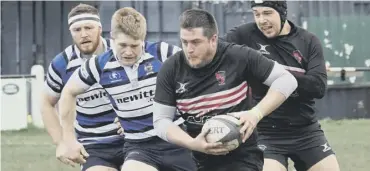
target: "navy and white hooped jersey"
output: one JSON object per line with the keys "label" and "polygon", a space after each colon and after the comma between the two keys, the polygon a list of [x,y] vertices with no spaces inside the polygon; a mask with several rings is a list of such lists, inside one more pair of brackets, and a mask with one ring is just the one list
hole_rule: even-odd
{"label": "navy and white hooped jersey", "polygon": [[[121,66],[115,57],[113,50],[110,50],[99,56],[89,59],[72,77],[83,87],[88,88],[98,82],[108,93],[114,108],[119,118],[125,133],[125,141],[129,141],[133,142],[149,140],[157,135],[154,130],[153,123],[153,115],[152,107],[156,84],[156,76],[159,71],[163,61],[173,54],[181,49],[178,47],[170,45],[164,42],[145,42],[145,52],[137,63],[130,67]],[[176,118],[174,123],[182,124],[184,120],[181,118]]]}
{"label": "navy and white hooped jersey", "polygon": [[[110,101],[105,90],[98,84],[94,84],[84,93],[77,96],[76,107],[76,121],[74,124],[78,140],[84,145],[97,144],[107,144],[122,143],[124,137],[117,134],[118,127],[113,122],[116,115],[110,103]],[[76,45],[71,45],[53,59],[49,67],[45,83],[45,88],[51,96],[57,97],[59,98],[64,86],[71,76],[73,72],[81,66],[87,59],[80,57],[80,52]],[[107,52],[110,48],[110,40],[102,39]]]}

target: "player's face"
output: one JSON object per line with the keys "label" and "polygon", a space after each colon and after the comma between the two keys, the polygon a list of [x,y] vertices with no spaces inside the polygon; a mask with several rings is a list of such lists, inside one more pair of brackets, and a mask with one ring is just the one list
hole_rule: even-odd
{"label": "player's face", "polygon": [[209,38],[203,35],[203,28],[199,28],[187,29],[180,28],[180,36],[182,44],[182,48],[185,55],[188,63],[191,67],[196,68],[200,68],[211,62],[214,56],[211,56],[215,53],[217,45],[217,36],[216,34]]}
{"label": "player's face", "polygon": [[130,36],[123,33],[117,33],[113,36],[112,36],[115,50],[117,59],[118,59],[121,65],[127,66],[131,66],[135,64],[140,58],[143,52],[143,46],[144,48],[143,40],[138,40],[134,39]]}
{"label": "player's face", "polygon": [[272,38],[278,36],[280,32],[281,28],[280,16],[278,12],[272,8],[268,7],[253,7],[253,12],[255,21],[260,31],[268,38]]}
{"label": "player's face", "polygon": [[82,53],[85,54],[93,54],[96,50],[99,44],[101,32],[102,32],[101,27],[93,23],[89,23],[77,24],[76,22],[70,30],[74,42]]}

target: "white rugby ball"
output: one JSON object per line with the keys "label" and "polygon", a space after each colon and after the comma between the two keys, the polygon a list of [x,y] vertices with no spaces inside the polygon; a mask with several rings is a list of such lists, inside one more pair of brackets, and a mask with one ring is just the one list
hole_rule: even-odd
{"label": "white rugby ball", "polygon": [[209,129],[210,130],[206,136],[205,137],[207,142],[211,143],[216,142],[221,142],[225,144],[229,150],[230,151],[235,149],[241,144],[242,140],[241,138],[239,120],[236,118],[232,116],[228,115],[218,115],[209,119],[203,126],[202,131],[208,130]]}

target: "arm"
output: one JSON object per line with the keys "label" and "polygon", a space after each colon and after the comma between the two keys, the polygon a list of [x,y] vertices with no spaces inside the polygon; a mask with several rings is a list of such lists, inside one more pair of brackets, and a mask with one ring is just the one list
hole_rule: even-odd
{"label": "arm", "polygon": [[94,84],[96,83],[96,79],[93,76],[90,66],[95,66],[95,62],[94,58],[87,61],[78,69],[74,72],[65,86],[62,92],[61,98],[60,100],[59,109],[61,117],[63,140],[69,141],[72,140],[76,140],[74,128],[74,124],[76,117],[76,99],[77,95],[84,93],[88,89]]}
{"label": "arm", "polygon": [[175,85],[174,80],[175,72],[173,68],[175,64],[174,59],[170,59],[165,61],[160,71],[157,76],[156,90],[154,100],[153,109],[154,107],[153,114],[153,121],[154,127],[159,137],[167,141],[178,145],[187,148],[192,148],[188,146],[193,139],[192,137],[191,137],[177,125],[173,121],[176,112]]}
{"label": "arm", "polygon": [[259,115],[260,119],[265,116],[269,114],[274,110],[280,106],[291,94],[297,87],[297,82],[293,75],[287,71],[279,64],[270,60],[262,55],[253,49],[249,49],[248,57],[246,62],[247,66],[246,65],[245,75],[250,74],[252,76],[248,79],[256,79],[266,85],[270,87],[267,93],[263,99],[255,106],[255,110],[252,109],[252,111],[256,111]]}
{"label": "arm", "polygon": [[43,122],[47,131],[51,137],[53,141],[54,144],[57,145],[59,144],[62,138],[62,131],[59,118],[58,117],[57,109],[55,108],[57,101],[58,103],[59,98],[50,95],[46,92],[42,92],[41,103],[41,113]]}
{"label": "arm", "polygon": [[174,68],[176,68],[174,58],[177,57],[172,57],[164,63],[160,71],[157,76],[156,90],[153,107],[153,124],[158,136],[163,139],[169,142],[195,151],[199,151],[204,153],[216,155],[222,155],[228,153],[228,149],[221,144],[223,143],[207,143],[204,137],[208,131],[201,132],[196,138],[193,138],[189,135],[177,125],[173,123],[173,121],[176,111],[176,107],[175,80],[174,81],[175,72]]}
{"label": "arm", "polygon": [[293,72],[291,73],[294,75],[297,80],[299,85],[297,89],[299,94],[305,94],[303,95],[307,97],[318,98],[322,98],[325,94],[327,83],[327,76],[325,63],[323,55],[323,50],[320,41],[317,37],[313,36],[310,45],[310,53],[309,60],[307,66],[307,72],[304,74],[297,73]]}
{"label": "arm", "polygon": [[167,141],[186,148],[194,150],[191,145],[194,139],[190,136],[176,124],[174,124],[173,120],[175,116],[176,109],[175,107],[170,105],[166,105],[156,102],[155,101],[153,105],[154,109],[154,113],[153,117],[154,127],[155,128],[157,132],[159,137]]}
{"label": "arm", "polygon": [[43,90],[41,96],[40,108],[43,122],[48,133],[51,137],[55,145],[59,144],[62,138],[62,131],[56,107],[58,101],[62,90],[64,85],[61,77],[61,73],[65,70],[65,61],[62,56],[58,55],[60,56],[55,57],[49,66],[46,76],[46,78]]}

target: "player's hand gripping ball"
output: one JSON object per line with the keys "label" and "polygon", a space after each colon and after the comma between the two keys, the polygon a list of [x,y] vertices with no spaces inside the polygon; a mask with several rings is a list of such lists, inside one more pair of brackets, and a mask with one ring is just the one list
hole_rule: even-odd
{"label": "player's hand gripping ball", "polygon": [[229,151],[231,151],[237,148],[242,142],[242,138],[240,132],[240,128],[239,120],[236,118],[232,116],[228,115],[218,115],[209,119],[204,125],[202,129],[202,131],[209,130],[208,134],[204,137],[208,143],[221,142],[225,145]]}

